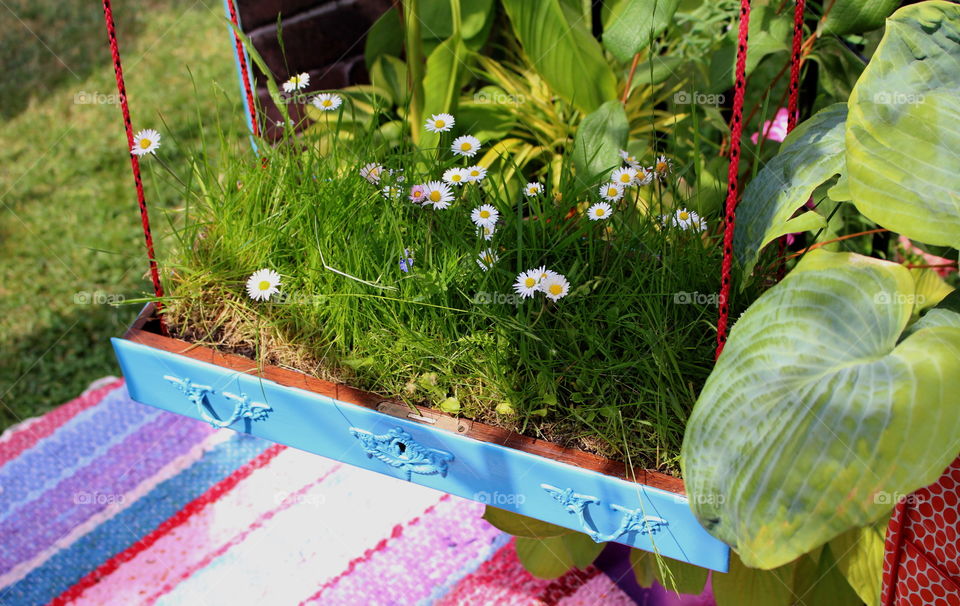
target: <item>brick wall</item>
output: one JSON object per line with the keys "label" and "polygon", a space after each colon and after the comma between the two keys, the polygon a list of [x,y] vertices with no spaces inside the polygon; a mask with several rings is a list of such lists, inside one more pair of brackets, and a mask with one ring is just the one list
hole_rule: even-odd
{"label": "brick wall", "polygon": [[[265,61],[273,76],[281,84],[292,75],[307,71],[311,78],[308,91],[340,88],[353,84],[370,82],[363,59],[365,35],[370,27],[392,4],[392,0],[234,0],[243,29]],[[270,99],[261,73],[253,66],[261,106],[266,112],[266,136],[278,136],[280,129],[275,126],[281,115]],[[302,109],[294,104],[289,107],[292,119],[297,120],[302,116]],[[277,22],[281,18],[283,51],[278,37]]]}

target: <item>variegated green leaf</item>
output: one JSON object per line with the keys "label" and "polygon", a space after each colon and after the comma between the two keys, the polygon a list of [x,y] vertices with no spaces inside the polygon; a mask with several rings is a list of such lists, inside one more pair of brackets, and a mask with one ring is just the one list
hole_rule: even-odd
{"label": "variegated green leaf", "polygon": [[629,128],[628,119],[622,105],[617,101],[608,101],[595,111],[585,117],[577,130],[574,142],[573,156],[578,178],[587,183],[602,173],[617,167],[622,163],[617,152],[626,146]]}
{"label": "variegated green leaf", "polygon": [[621,62],[630,61],[633,56],[645,48],[670,25],[679,4],[679,0],[628,0],[618,12],[617,16],[610,25],[606,27],[603,33],[603,45]]}
{"label": "variegated green leaf", "polygon": [[787,278],[760,297],[738,320],[688,422],[681,456],[686,485],[695,514],[709,532],[736,548],[747,565],[766,569],[780,566],[854,526],[865,526],[887,512],[892,495],[907,494],[934,481],[960,451],[960,415],[955,414],[960,388],[960,328],[930,327],[899,340],[914,311],[915,284],[908,270],[900,265],[852,254],[817,250],[807,255]]}
{"label": "variegated green leaf", "polygon": [[585,113],[593,111],[606,101],[617,98],[616,78],[612,69],[604,57],[600,45],[592,36],[582,21],[568,22],[558,0],[503,0],[503,4],[517,37],[529,59],[543,79],[561,96]]}
{"label": "variegated green leaf", "polygon": [[846,163],[849,173],[849,190],[854,203],[863,214],[882,226],[922,242],[953,247],[960,245],[960,173],[957,169],[960,146],[960,5],[942,1],[930,1],[903,7],[888,19],[884,37],[850,95],[846,139]]}
{"label": "variegated green leaf", "polygon": [[815,189],[834,175],[844,171],[844,127],[847,111],[845,104],[834,104],[822,110],[794,130],[783,143],[779,152],[745,188],[742,200],[738,206],[734,246],[736,258],[745,275],[749,276],[763,247],[780,235],[825,226],[822,216],[808,216],[802,224],[788,225],[793,213],[805,204]]}

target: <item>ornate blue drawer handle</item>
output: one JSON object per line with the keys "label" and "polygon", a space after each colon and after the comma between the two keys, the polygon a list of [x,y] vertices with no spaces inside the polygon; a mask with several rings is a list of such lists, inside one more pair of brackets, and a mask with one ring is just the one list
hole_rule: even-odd
{"label": "ornate blue drawer handle", "polygon": [[406,480],[410,480],[413,473],[424,475],[439,475],[444,478],[448,470],[448,463],[454,459],[454,455],[446,451],[426,447],[415,441],[411,435],[399,428],[392,429],[385,434],[378,435],[352,426],[349,430],[360,442],[369,458],[375,458],[393,467],[399,468],[406,473]]}
{"label": "ornate blue drawer handle", "polygon": [[227,392],[221,393],[225,398],[235,402],[233,411],[230,417],[224,420],[217,419],[208,413],[205,400],[216,392],[210,386],[197,384],[188,378],[180,378],[166,374],[163,378],[174,384],[196,407],[201,418],[216,428],[225,428],[242,418],[257,421],[265,419],[272,408],[266,404],[250,401],[246,394],[237,395]]}
{"label": "ornate blue drawer handle", "polygon": [[631,532],[636,532],[642,535],[655,535],[668,525],[667,521],[656,516],[644,515],[640,509],[631,509],[612,503],[609,508],[624,514],[618,528],[612,533],[608,535],[601,534],[585,516],[585,509],[591,503],[599,505],[601,501],[596,497],[575,493],[571,488],[563,489],[547,484],[541,484],[541,488],[545,490],[569,512],[579,517],[583,531],[597,543],[614,541],[624,534]]}

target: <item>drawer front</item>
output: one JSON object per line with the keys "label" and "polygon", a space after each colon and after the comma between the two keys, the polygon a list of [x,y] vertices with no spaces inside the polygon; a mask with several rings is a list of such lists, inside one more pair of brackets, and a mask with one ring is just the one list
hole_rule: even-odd
{"label": "drawer front", "polygon": [[474,439],[323,396],[122,339],[112,340],[133,400],[273,441],[589,534],[596,541],[615,541],[721,572],[727,572],[730,548],[704,531],[695,518],[685,497],[531,454]]}

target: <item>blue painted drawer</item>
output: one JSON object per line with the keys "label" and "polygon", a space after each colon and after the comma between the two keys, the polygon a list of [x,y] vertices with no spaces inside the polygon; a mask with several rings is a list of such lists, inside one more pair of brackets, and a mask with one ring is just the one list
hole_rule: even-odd
{"label": "blue painted drawer", "polygon": [[[263,369],[263,374],[279,379],[272,380],[256,376],[256,363],[236,356],[224,356],[203,348],[134,328],[125,338],[112,340],[132,398],[137,401],[286,445],[590,534],[597,541],[615,541],[722,572],[728,569],[729,548],[708,534],[698,523],[682,495],[458,433],[478,434],[470,423],[442,415],[406,417],[412,410],[347,387],[340,387],[281,369]],[[319,384],[328,386],[319,393],[298,387]],[[398,412],[396,416],[377,411],[376,403]]]}

